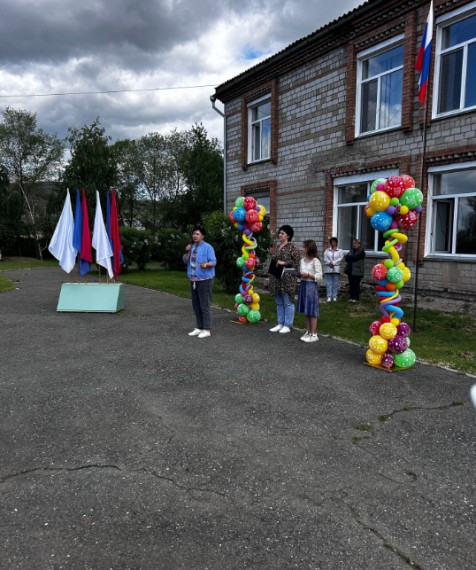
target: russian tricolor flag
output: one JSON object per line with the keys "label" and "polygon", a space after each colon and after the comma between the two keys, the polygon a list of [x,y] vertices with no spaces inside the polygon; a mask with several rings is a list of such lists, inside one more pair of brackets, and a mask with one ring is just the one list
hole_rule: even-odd
{"label": "russian tricolor flag", "polygon": [[425,103],[429,77],[431,57],[433,22],[433,1],[431,1],[430,7],[427,19],[421,44],[418,53],[415,65],[416,70],[420,72],[419,87],[419,99],[421,103]]}

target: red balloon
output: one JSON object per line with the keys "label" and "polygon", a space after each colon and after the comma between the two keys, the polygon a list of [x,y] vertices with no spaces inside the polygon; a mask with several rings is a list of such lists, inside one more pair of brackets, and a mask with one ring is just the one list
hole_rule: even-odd
{"label": "red balloon", "polygon": [[259,221],[259,215],[257,211],[253,209],[250,210],[247,210],[246,215],[246,220],[249,224],[253,224]]}
{"label": "red balloon", "polygon": [[241,324],[245,324],[247,323],[247,319],[246,316],[239,316],[239,318],[238,319]]}
{"label": "red balloon", "polygon": [[415,181],[411,176],[407,174],[404,174],[400,176],[403,180],[405,185],[405,189],[414,188],[415,186]]}
{"label": "red balloon", "polygon": [[380,281],[386,278],[388,268],[381,263],[378,263],[380,264],[375,265],[372,270],[372,275],[375,280]]}
{"label": "red balloon", "polygon": [[372,322],[369,328],[369,331],[372,336],[378,335],[380,330],[381,322],[379,321],[375,321],[373,322]]}
{"label": "red balloon", "polygon": [[245,209],[246,210],[251,210],[255,208],[257,204],[256,200],[253,197],[249,196],[247,197],[245,197],[243,202],[243,206]]}
{"label": "red balloon", "polygon": [[257,221],[250,225],[250,229],[253,233],[257,233],[261,231],[262,227],[262,223],[261,221]]}
{"label": "red balloon", "polygon": [[398,216],[396,220],[399,227],[404,229],[408,229],[412,227],[417,223],[418,219],[418,214],[413,210],[408,210],[407,214]]}
{"label": "red balloon", "polygon": [[404,192],[406,188],[405,185],[405,180],[400,176],[392,176],[387,179],[386,186],[386,191],[388,195],[392,198],[394,197],[399,198]]}

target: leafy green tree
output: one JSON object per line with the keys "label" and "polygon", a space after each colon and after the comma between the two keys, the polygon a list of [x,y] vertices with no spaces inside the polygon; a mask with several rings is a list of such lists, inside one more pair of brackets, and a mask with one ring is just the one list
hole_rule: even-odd
{"label": "leafy green tree", "polygon": [[[12,207],[19,197],[23,214],[22,218],[27,233],[33,236],[36,243],[39,258],[42,259],[42,252],[46,245],[42,246],[42,226],[44,219],[45,202],[41,199],[40,187],[42,183],[50,182],[58,177],[58,170],[61,165],[64,149],[64,143],[54,135],[48,134],[37,126],[36,114],[8,107],[1,112],[3,120],[0,124],[0,163],[6,171],[10,182],[9,189],[10,198]],[[18,197],[14,198],[15,193]]]}
{"label": "leafy green tree", "polygon": [[80,129],[68,128],[69,136],[67,140],[70,147],[71,159],[64,170],[62,178],[62,195],[64,200],[64,191],[67,187],[72,190],[85,188],[88,205],[91,211],[95,211],[96,196],[94,191],[98,190],[104,205],[106,192],[116,184],[118,176],[117,166],[114,153],[109,143],[110,137],[106,135],[105,130],[101,125],[98,117],[90,126],[85,125]]}
{"label": "leafy green tree", "polygon": [[223,209],[223,153],[216,138],[209,141],[205,127],[197,123],[190,131],[186,131],[176,143],[174,156],[177,172],[181,174],[181,185],[176,187],[177,191],[168,195],[162,202],[161,208],[163,224],[184,229],[191,224],[202,223],[204,215]]}

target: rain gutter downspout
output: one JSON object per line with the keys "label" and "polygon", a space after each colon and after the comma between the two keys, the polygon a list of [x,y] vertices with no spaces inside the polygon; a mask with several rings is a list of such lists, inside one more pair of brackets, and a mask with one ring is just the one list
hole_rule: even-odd
{"label": "rain gutter downspout", "polygon": [[226,202],[227,198],[227,182],[226,177],[227,165],[226,156],[227,138],[227,134],[226,115],[220,110],[215,106],[216,98],[217,96],[213,95],[209,97],[212,104],[212,108],[224,119],[224,125],[223,146],[224,152],[223,156],[224,160],[223,169],[223,207],[224,215],[227,216],[227,206]]}

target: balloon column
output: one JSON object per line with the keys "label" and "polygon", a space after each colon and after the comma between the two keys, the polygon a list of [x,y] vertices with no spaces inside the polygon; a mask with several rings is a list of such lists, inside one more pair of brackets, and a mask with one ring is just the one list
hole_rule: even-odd
{"label": "balloon column", "polygon": [[382,250],[389,257],[373,267],[372,276],[378,282],[375,286],[382,314],[382,319],[372,322],[369,329],[371,336],[366,356],[367,361],[370,365],[387,369],[404,369],[413,366],[416,354],[410,349],[410,326],[401,320],[404,313],[399,305],[401,300],[400,289],[411,279],[411,273],[400,256],[401,247],[408,241],[408,236],[403,232],[415,225],[422,210],[423,193],[415,187],[415,182],[411,176],[404,174],[374,181],[371,186],[371,191],[365,211],[373,228],[382,232],[386,241]]}
{"label": "balloon column", "polygon": [[229,215],[230,220],[238,230],[242,230],[242,235],[243,245],[241,250],[242,254],[236,261],[237,266],[243,270],[239,292],[235,297],[235,309],[239,317],[239,322],[243,324],[259,322],[261,318],[260,307],[259,303],[260,299],[259,295],[253,291],[253,283],[255,279],[254,271],[260,262],[255,252],[257,242],[253,234],[262,230],[262,222],[266,214],[266,209],[261,204],[260,206],[252,196],[240,197],[236,199],[234,208]]}

